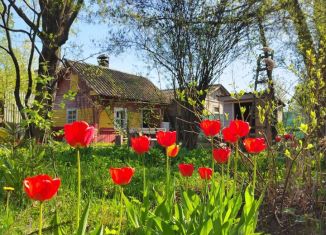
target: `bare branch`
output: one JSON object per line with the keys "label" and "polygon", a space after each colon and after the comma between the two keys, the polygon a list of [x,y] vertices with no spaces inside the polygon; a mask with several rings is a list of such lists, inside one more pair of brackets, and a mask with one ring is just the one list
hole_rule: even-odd
{"label": "bare branch", "polygon": [[36,32],[37,32],[38,36],[41,38],[43,38],[42,34],[39,29],[34,23],[35,22],[31,21],[29,17],[24,13],[23,9],[20,8],[15,4],[15,0],[7,0],[9,1],[11,5],[19,16],[20,16],[25,23]]}

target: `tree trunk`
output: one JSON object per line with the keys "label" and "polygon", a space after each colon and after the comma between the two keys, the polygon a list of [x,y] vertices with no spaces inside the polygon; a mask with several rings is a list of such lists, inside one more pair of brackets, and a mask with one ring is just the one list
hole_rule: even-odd
{"label": "tree trunk", "polygon": [[[183,147],[187,148],[189,150],[195,149],[197,147],[197,143],[199,131],[198,122],[199,124],[198,111],[199,111],[197,107],[195,108],[188,103],[186,102],[178,101],[178,113],[176,123],[176,127],[178,135],[178,140],[181,141]],[[203,108],[198,108],[201,109]]]}
{"label": "tree trunk", "polygon": [[[43,46],[41,54],[39,58],[38,81],[36,84],[36,91],[35,100],[37,105],[33,108],[38,110],[38,115],[42,118],[44,122],[50,121],[50,111],[51,113],[57,83],[56,75],[59,64],[60,52],[60,48],[56,47],[49,48],[45,44]],[[45,133],[45,129],[34,124],[31,127],[31,135],[39,140],[43,139],[44,133]]]}

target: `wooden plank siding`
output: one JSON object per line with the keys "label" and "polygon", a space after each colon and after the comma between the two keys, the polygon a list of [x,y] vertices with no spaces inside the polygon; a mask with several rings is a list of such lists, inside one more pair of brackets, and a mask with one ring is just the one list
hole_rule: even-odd
{"label": "wooden plank siding", "polygon": [[[148,104],[135,101],[128,101],[113,99],[106,99],[95,105],[92,99],[97,97],[94,93],[94,91],[90,89],[82,79],[79,79],[78,75],[71,73],[68,77],[61,79],[58,84],[58,88],[54,103],[53,118],[54,129],[58,130],[63,128],[67,121],[67,109],[77,109],[77,121],[85,121],[92,125],[97,129],[97,133],[95,137],[95,142],[114,142],[116,137],[119,133],[114,126],[114,108],[127,108],[127,123],[128,129],[136,130],[142,129],[142,109],[148,107]],[[72,91],[77,93],[73,100],[63,98],[67,93]],[[161,115],[160,105],[151,105],[150,108],[157,110],[157,114]],[[158,127],[161,125],[158,122]]]}

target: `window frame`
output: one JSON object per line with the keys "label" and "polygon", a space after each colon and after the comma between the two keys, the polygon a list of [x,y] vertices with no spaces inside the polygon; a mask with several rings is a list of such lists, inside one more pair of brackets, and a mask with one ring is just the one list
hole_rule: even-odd
{"label": "window frame", "polygon": [[[76,108],[67,108],[66,111],[66,123],[72,123],[78,120],[78,109]],[[69,112],[71,112],[74,111],[76,112],[75,118],[76,119],[69,122]]]}
{"label": "window frame", "polygon": [[[114,107],[114,129],[126,129],[128,124],[128,115],[127,108],[118,107]],[[117,114],[118,112],[122,112],[122,110],[125,114],[125,119],[122,119],[123,120],[124,120],[123,126],[119,126],[118,128],[117,123]],[[119,119],[121,120],[121,118]]]}

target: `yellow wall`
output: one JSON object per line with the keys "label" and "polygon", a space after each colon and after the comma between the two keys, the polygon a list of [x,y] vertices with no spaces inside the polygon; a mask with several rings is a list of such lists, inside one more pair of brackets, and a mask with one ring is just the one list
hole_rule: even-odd
{"label": "yellow wall", "polygon": [[93,123],[93,109],[91,108],[85,108],[81,109],[78,109],[77,112],[77,117],[78,121],[86,121],[88,123]]}
{"label": "yellow wall", "polygon": [[[114,128],[114,115],[113,108],[108,107],[106,110],[102,110],[99,115],[99,128]],[[127,113],[128,119],[128,127],[131,128],[141,128],[142,124],[141,111],[140,109],[134,109],[130,110],[130,107],[128,110],[127,108],[128,114]],[[61,109],[57,110],[53,110],[53,120],[54,126],[60,127],[64,126],[65,123],[66,125],[66,109]],[[89,123],[93,123],[93,109],[91,108],[85,108],[81,109],[77,109],[77,119],[80,121],[85,121]]]}
{"label": "yellow wall", "polygon": [[140,128],[141,126],[141,112],[140,110],[130,111],[128,109],[128,119],[129,125],[128,123],[129,128]]}
{"label": "yellow wall", "polygon": [[58,110],[54,110],[53,113],[53,122],[54,126],[60,127],[64,126],[65,123],[66,125],[66,110],[64,109],[60,109]]}
{"label": "yellow wall", "polygon": [[[100,115],[99,128],[114,128],[114,113],[112,108],[108,108],[105,110],[101,111]],[[140,110],[133,110],[131,111],[127,109],[128,125],[129,128],[137,128],[141,127],[141,115]]]}
{"label": "yellow wall", "polygon": [[[53,122],[54,126],[60,127],[64,126],[65,123],[66,125],[66,109],[59,109],[53,111]],[[81,121],[85,121],[89,123],[93,123],[93,112],[92,108],[84,108],[82,109],[77,109],[77,120]]]}
{"label": "yellow wall", "polygon": [[101,111],[99,118],[99,128],[113,128],[114,126],[114,114],[112,109],[108,108],[104,109],[106,110]]}
{"label": "yellow wall", "polygon": [[77,92],[78,90],[78,76],[76,74],[72,74],[70,77],[70,90],[73,92]]}

